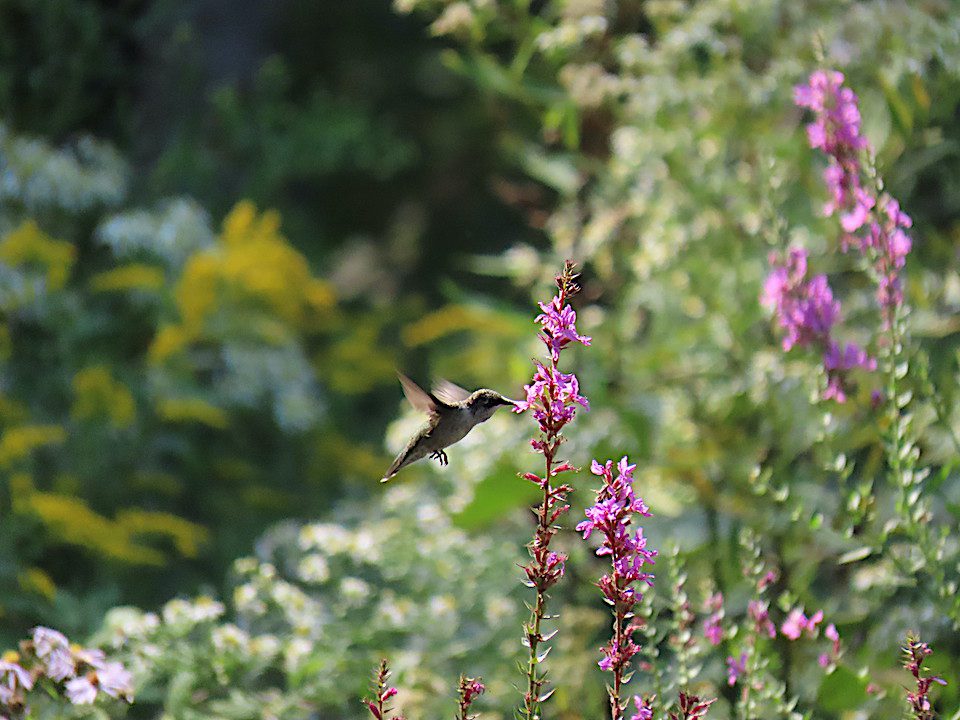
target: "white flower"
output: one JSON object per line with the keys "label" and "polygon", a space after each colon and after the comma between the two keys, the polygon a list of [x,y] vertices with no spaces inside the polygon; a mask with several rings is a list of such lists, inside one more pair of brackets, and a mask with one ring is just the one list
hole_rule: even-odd
{"label": "white flower", "polygon": [[96,669],[100,669],[104,666],[106,661],[105,654],[102,650],[82,648],[75,647],[72,651],[74,659],[78,662],[84,663]]}
{"label": "white flower", "polygon": [[66,694],[71,703],[77,705],[88,704],[92,704],[96,698],[97,694],[97,689],[88,678],[85,676],[70,680],[66,685]]}
{"label": "white flower", "polygon": [[5,689],[12,693],[18,685],[26,690],[30,690],[33,686],[33,682],[29,673],[17,663],[0,660],[0,689]]}
{"label": "white flower", "polygon": [[250,642],[249,649],[251,653],[262,660],[269,660],[276,656],[280,649],[280,641],[275,635],[265,634],[253,638]]}
{"label": "white flower", "polygon": [[213,629],[211,633],[211,638],[214,648],[221,653],[231,651],[241,650],[245,651],[248,647],[250,639],[248,633],[232,623],[228,623],[219,627]]}
{"label": "white flower", "polygon": [[287,643],[284,653],[284,664],[285,668],[288,673],[293,673],[299,668],[300,664],[312,651],[313,645],[309,639],[302,637],[295,637]]}
{"label": "white flower", "polygon": [[33,632],[33,642],[35,651],[38,657],[44,658],[56,649],[65,649],[69,648],[69,642],[65,635],[59,632],[43,626],[37,626]]}
{"label": "white flower", "polygon": [[267,609],[266,604],[259,598],[257,590],[251,583],[246,583],[235,587],[233,597],[234,604],[239,612],[256,616],[266,613]]}
{"label": "white flower", "polygon": [[170,625],[186,625],[215,620],[224,614],[225,608],[223,604],[205,596],[199,596],[192,603],[181,599],[175,599],[167,602],[162,611],[164,621]]}
{"label": "white flower", "polygon": [[132,674],[124,668],[122,664],[118,662],[109,662],[96,672],[99,687],[101,691],[111,697],[118,698],[123,697],[129,699],[132,693]]}
{"label": "white flower", "polygon": [[316,583],[322,583],[329,579],[330,575],[329,565],[325,557],[318,553],[311,553],[303,558],[298,567],[298,573],[301,579],[307,582]]}
{"label": "white flower", "polygon": [[313,523],[302,528],[299,539],[299,544],[302,550],[319,550],[329,555],[336,554],[348,549],[350,544],[350,535],[349,531],[338,525],[330,523]]}
{"label": "white flower", "polygon": [[359,603],[366,599],[370,593],[370,587],[366,582],[359,578],[353,577],[346,577],[341,581],[340,586],[341,596],[351,604],[354,605]]}
{"label": "white flower", "polygon": [[73,656],[68,648],[54,648],[44,660],[46,675],[55,681],[59,682],[67,678],[73,678],[76,674],[76,664]]}

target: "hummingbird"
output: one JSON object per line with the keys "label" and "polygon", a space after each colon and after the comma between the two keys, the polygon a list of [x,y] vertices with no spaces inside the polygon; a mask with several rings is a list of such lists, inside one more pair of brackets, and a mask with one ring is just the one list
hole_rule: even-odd
{"label": "hummingbird", "polygon": [[444,450],[466,436],[474,426],[489,419],[500,406],[516,405],[514,401],[490,389],[478,389],[472,393],[446,380],[438,380],[430,392],[425,391],[405,375],[397,373],[405,396],[413,407],[429,415],[428,423],[419,430],[395,459],[380,482],[387,482],[402,468],[429,455],[430,459],[437,459],[443,467],[448,464],[448,458]]}

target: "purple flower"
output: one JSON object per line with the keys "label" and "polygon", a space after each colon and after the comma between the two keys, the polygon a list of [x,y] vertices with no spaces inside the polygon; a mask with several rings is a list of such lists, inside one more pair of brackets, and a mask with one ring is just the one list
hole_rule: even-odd
{"label": "purple flower", "polygon": [[613,634],[608,644],[601,648],[603,655],[598,664],[602,670],[614,673],[613,683],[608,688],[612,707],[620,707],[620,691],[629,663],[640,649],[633,640],[633,634],[642,625],[633,616],[633,609],[643,596],[637,587],[641,582],[652,586],[653,576],[646,572],[646,566],[654,564],[657,552],[646,549],[647,543],[642,527],[632,528],[634,516],[649,517],[650,512],[643,500],[635,495],[633,485],[633,472],[636,467],[624,456],[616,465],[616,475],[611,459],[602,465],[594,459],[591,465],[592,473],[602,478],[604,484],[596,491],[596,503],[585,511],[587,518],[576,526],[586,540],[595,530],[604,536],[596,552],[597,556],[611,556],[611,572],[604,574],[597,584],[614,615]]}
{"label": "purple flower", "polygon": [[707,619],[704,626],[704,637],[714,646],[718,645],[723,641],[724,635],[723,629],[721,624],[722,616],[718,614],[714,614]]}
{"label": "purple flower", "polygon": [[739,678],[746,670],[746,665],[748,657],[746,653],[742,653],[738,660],[730,655],[726,660],[727,666],[727,682],[729,686],[735,685]]}
{"label": "purple flower", "polygon": [[458,684],[459,712],[457,716],[457,720],[472,720],[479,716],[470,714],[470,707],[477,696],[484,693],[486,688],[479,678],[469,678],[461,673]]}
{"label": "purple flower", "polygon": [[933,720],[935,716],[933,712],[928,693],[932,683],[947,685],[946,681],[937,676],[928,676],[924,674],[923,661],[932,651],[927,644],[922,642],[916,637],[908,636],[906,643],[902,648],[904,655],[904,668],[910,671],[916,681],[916,692],[907,691],[907,701],[914,716],[918,720]]}
{"label": "purple flower", "polygon": [[807,85],[795,87],[794,99],[797,106],[813,110],[814,120],[806,127],[810,146],[823,151],[828,157],[828,166],[822,176],[832,199],[824,207],[825,216],[839,213],[841,226],[846,234],[840,243],[843,251],[853,246],[870,257],[878,285],[877,299],[882,310],[885,324],[889,327],[894,313],[903,301],[899,272],[913,243],[904,231],[912,226],[911,218],[901,211],[898,201],[886,194],[877,196],[862,184],[861,154],[869,146],[861,131],[857,97],[852,90],[843,86],[844,76],[836,71],[816,71],[811,75]]}
{"label": "purple flower", "polygon": [[[388,661],[383,658],[374,674],[371,685],[371,689],[375,700],[363,700],[375,720],[390,720],[389,716],[390,710],[385,704],[398,693],[397,687],[388,686],[387,681],[390,675]],[[392,720],[402,720],[401,716],[395,716]]]}
{"label": "purple flower", "polygon": [[715,646],[721,643],[724,637],[724,632],[722,626],[722,620],[724,616],[723,605],[724,599],[722,593],[718,592],[707,598],[704,609],[712,613],[704,622],[704,636],[711,644]]}
{"label": "purple flower", "polygon": [[803,248],[793,248],[789,253],[785,263],[781,265],[775,255],[770,257],[773,268],[766,281],[761,300],[762,304],[774,310],[775,317],[784,331],[783,348],[786,352],[795,346],[820,348],[823,353],[823,365],[828,379],[823,399],[833,399],[840,403],[846,401],[850,370],[859,369],[876,370],[876,361],[868,356],[864,350],[852,342],[843,347],[833,339],[832,330],[840,315],[840,304],[834,299],[825,274],[807,278],[807,254]]}
{"label": "purple flower", "polygon": [[769,605],[766,601],[752,600],[748,604],[748,615],[754,621],[755,629],[758,634],[764,634],[771,638],[776,637],[776,627],[769,617]]}
{"label": "purple flower", "polygon": [[798,607],[791,610],[781,627],[781,633],[791,640],[798,640],[805,631],[812,638],[816,633],[816,627],[823,619],[823,613],[820,609],[809,618],[804,613],[802,609]]}
{"label": "purple flower", "polygon": [[95,700],[97,696],[97,689],[88,677],[85,676],[71,679],[66,685],[66,694],[71,703],[75,705],[92,704]]}
{"label": "purple flower", "polygon": [[631,718],[630,720],[652,720],[653,716],[653,707],[650,699],[641,697],[634,695],[634,701],[637,711]]}
{"label": "purple flower", "polygon": [[534,320],[542,326],[541,338],[547,346],[554,361],[558,361],[561,350],[571,342],[578,342],[586,346],[591,345],[591,338],[579,335],[575,327],[576,319],[576,313],[565,301],[564,297],[557,295],[549,303],[539,302],[539,306],[543,312]]}
{"label": "purple flower", "polygon": [[579,394],[579,381],[573,373],[567,374],[559,372],[555,366],[546,366],[536,361],[536,371],[532,383],[524,386],[527,397],[514,405],[514,412],[521,413],[527,410],[532,410],[535,418],[540,425],[542,432],[555,431],[572,420],[575,414],[574,404],[589,410],[589,401]]}
{"label": "purple flower", "polygon": [[551,539],[557,531],[556,520],[570,509],[565,497],[572,488],[568,484],[552,485],[553,478],[562,473],[574,471],[572,464],[558,460],[557,455],[563,441],[562,430],[574,419],[578,406],[589,411],[589,402],[580,392],[579,382],[575,374],[560,372],[558,365],[562,350],[572,343],[590,344],[590,338],[579,334],[576,329],[576,314],[567,301],[579,291],[573,263],[568,261],[556,281],[559,292],[548,302],[538,304],[542,312],[535,318],[541,329],[538,336],[547,349],[549,362],[535,362],[535,371],[531,382],[525,386],[526,398],[515,405],[516,413],[530,411],[538,425],[539,436],[531,440],[531,448],[544,456],[545,470],[543,477],[533,473],[525,473],[521,476],[536,484],[543,493],[542,502],[533,509],[538,519],[533,539],[528,545],[530,561],[522,567],[526,576],[526,584],[537,592],[536,602],[532,604],[530,620],[524,625],[524,642],[529,649],[529,661],[526,666],[527,686],[524,696],[524,717],[540,715],[541,701],[551,694],[544,693],[545,675],[537,668],[541,663],[539,645],[546,640],[540,629],[545,616],[546,592],[563,577],[566,557],[550,550]]}
{"label": "purple flower", "polygon": [[802,248],[792,248],[785,264],[781,266],[775,256],[770,257],[773,268],[765,283],[761,301],[763,305],[773,310],[780,325],[786,332],[783,342],[783,348],[786,352],[796,345],[803,347],[822,344],[829,336],[832,328],[839,316],[840,306],[834,299],[825,275],[818,275],[807,280],[807,251]]}
{"label": "purple flower", "polygon": [[822,149],[825,153],[833,154],[845,148],[860,149],[867,147],[866,141],[860,134],[860,115],[855,94],[848,88],[843,87],[844,75],[836,71],[815,71],[810,77],[807,86],[797,86],[794,90],[794,101],[798,106],[808,108],[815,113],[815,119],[807,128],[812,147]]}

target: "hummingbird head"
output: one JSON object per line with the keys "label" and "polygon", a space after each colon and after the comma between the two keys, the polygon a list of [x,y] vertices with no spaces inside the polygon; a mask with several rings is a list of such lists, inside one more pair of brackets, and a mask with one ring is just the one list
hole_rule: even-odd
{"label": "hummingbird head", "polygon": [[489,389],[482,389],[474,392],[468,399],[466,403],[473,417],[477,423],[483,422],[489,419],[499,407],[515,405],[515,401],[509,399],[497,392]]}

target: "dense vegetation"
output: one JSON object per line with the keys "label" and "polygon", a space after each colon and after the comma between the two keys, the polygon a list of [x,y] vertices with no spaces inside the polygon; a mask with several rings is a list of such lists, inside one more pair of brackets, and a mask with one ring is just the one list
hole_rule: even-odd
{"label": "dense vegetation", "polygon": [[[407,717],[450,715],[457,674],[484,675],[487,691],[476,706],[491,717],[511,716],[527,597],[518,577],[537,491],[516,474],[536,471],[529,418],[500,413],[451,450],[449,467],[420,462],[383,487],[380,475],[422,418],[401,408],[395,369],[520,396],[538,346],[532,312],[567,257],[579,263],[578,326],[592,344],[564,357],[591,406],[567,431],[562,455],[581,469],[555,546],[568,555],[565,580],[549,590],[562,621],[550,658],[549,716],[594,717],[605,713],[604,672],[596,666],[609,624],[593,582],[604,570],[573,529],[593,500],[590,459],[630,457],[635,486],[654,514],[641,522],[660,557],[639,611],[649,624],[636,635],[645,665],[628,687],[671,700],[681,688],[720,698],[713,716],[888,716],[903,707],[897,648],[914,629],[937,651],[926,661],[950,682],[933,693],[936,713],[949,718],[958,706],[960,544],[957,419],[960,199],[960,16],[948,0],[871,2],[408,0],[338,4],[249,2],[242,13],[218,1],[114,3],[15,0],[0,7],[0,566],[0,641],[8,648],[39,622],[107,647],[135,673],[134,718],[359,716],[370,669],[387,654]],[[875,262],[852,251],[822,178],[831,154],[810,148],[811,105],[795,105],[794,90],[820,68],[839,68],[857,95],[865,141],[863,179],[910,214],[912,243],[902,271],[903,311],[893,323],[876,299]],[[834,332],[869,356],[843,378],[844,403],[829,389],[836,370],[808,340],[784,352],[782,306],[761,302],[767,276],[797,247],[843,307]],[[766,664],[748,670],[765,681],[749,705],[737,684],[747,643]],[[780,634],[757,639],[753,601],[766,603]],[[803,624],[822,608],[823,628]]]}

